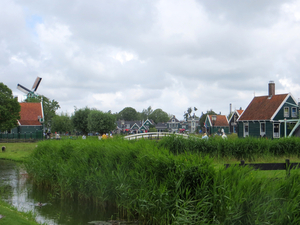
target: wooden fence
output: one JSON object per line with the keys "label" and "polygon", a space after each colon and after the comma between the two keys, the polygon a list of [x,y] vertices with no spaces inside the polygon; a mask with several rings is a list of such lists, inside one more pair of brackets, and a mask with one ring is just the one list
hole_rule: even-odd
{"label": "wooden fence", "polygon": [[287,171],[287,175],[290,175],[290,170],[293,169],[300,168],[300,163],[290,163],[290,160],[286,158],[285,163],[247,163],[247,165],[243,159],[240,164],[224,164],[225,166],[225,168],[227,168],[231,166],[247,166],[251,167],[256,170],[285,170]]}

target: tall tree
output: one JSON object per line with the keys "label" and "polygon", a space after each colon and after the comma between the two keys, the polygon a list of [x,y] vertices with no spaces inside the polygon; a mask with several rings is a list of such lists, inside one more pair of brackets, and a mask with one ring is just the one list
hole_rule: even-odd
{"label": "tall tree", "polygon": [[[186,121],[190,118],[195,117],[195,113],[192,115],[193,110],[192,107],[190,107],[187,109],[188,110],[184,112],[184,117]],[[194,108],[194,112],[196,112],[198,110],[195,106]]]}
{"label": "tall tree", "polygon": [[155,110],[149,115],[149,119],[152,119],[155,123],[162,122],[167,122],[171,119],[170,118],[166,112],[165,112],[161,109],[157,109]]}
{"label": "tall tree", "polygon": [[139,118],[137,111],[135,109],[131,107],[125,107],[124,109],[120,111],[118,115],[118,119],[123,119],[121,120],[129,121],[138,120]]}
{"label": "tall tree", "polygon": [[116,126],[116,123],[115,116],[110,113],[105,113],[101,111],[97,110],[91,110],[91,112],[89,113],[87,121],[88,121],[88,128],[90,132],[108,133],[110,131],[115,130]]}
{"label": "tall tree", "polygon": [[206,112],[208,113],[203,114],[202,112],[202,115],[201,115],[199,123],[201,128],[204,127],[204,123],[207,116],[208,115],[217,115],[212,109],[208,111]]}
{"label": "tall tree", "polygon": [[27,102],[41,102],[42,100],[44,115],[44,125],[46,129],[50,129],[51,128],[51,124],[53,117],[57,114],[55,114],[56,112],[60,107],[59,103],[57,101],[48,99],[47,97],[43,96],[38,96],[34,97],[28,98],[24,101]]}
{"label": "tall tree", "polygon": [[61,112],[61,114],[59,115],[55,115],[52,120],[51,127],[52,132],[60,132],[64,133],[73,130],[73,126],[72,121],[70,116],[66,113]]}
{"label": "tall tree", "polygon": [[77,131],[79,131],[83,132],[83,134],[87,135],[89,130],[88,127],[88,118],[89,114],[91,111],[92,110],[87,107],[77,110],[77,108],[75,108],[75,111],[73,116],[72,117],[72,122],[75,129],[77,129]]}
{"label": "tall tree", "polygon": [[152,107],[150,105],[147,109],[143,109],[143,111],[141,113],[141,119],[144,120],[148,119],[150,115],[153,111]]}
{"label": "tall tree", "polygon": [[20,112],[21,108],[17,98],[13,97],[11,89],[9,89],[6,85],[1,82],[0,85],[0,130],[1,132],[12,129],[18,125],[17,120],[20,119]]}

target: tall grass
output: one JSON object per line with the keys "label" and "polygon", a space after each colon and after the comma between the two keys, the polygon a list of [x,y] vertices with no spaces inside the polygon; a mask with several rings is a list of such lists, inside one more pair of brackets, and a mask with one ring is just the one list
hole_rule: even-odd
{"label": "tall grass", "polygon": [[[273,179],[254,176],[250,168],[242,168],[232,167],[228,169],[214,169],[211,157],[202,157],[204,153],[211,155],[219,155],[233,154],[232,146],[242,151],[242,145],[250,146],[250,139],[240,143],[239,138],[236,143],[219,140],[212,141],[175,139],[171,137],[163,140],[158,143],[147,140],[133,141],[125,141],[117,138],[106,140],[74,140],[48,141],[39,144],[26,165],[27,171],[33,178],[38,185],[48,187],[60,192],[61,197],[79,198],[83,200],[91,200],[96,203],[105,206],[107,202],[115,204],[120,210],[120,214],[130,219],[138,219],[141,224],[299,224],[300,180],[298,171],[285,179]],[[271,151],[271,144],[265,140],[264,144]],[[285,147],[293,145],[285,142]],[[248,151],[252,151],[253,147],[248,147]],[[239,157],[243,157],[245,153],[241,153]],[[213,153],[213,146],[217,148]],[[258,151],[265,152],[262,148]]]}
{"label": "tall grass", "polygon": [[300,139],[295,137],[291,138],[271,139],[246,138],[230,139],[223,139],[219,137],[212,138],[208,139],[193,138],[185,139],[181,137],[171,136],[163,139],[159,142],[159,146],[167,149],[171,152],[175,154],[180,154],[185,152],[209,155],[210,156],[216,158],[230,157],[239,160],[243,159],[249,161],[254,161],[257,157],[266,156],[273,156],[278,157],[287,156],[285,157],[293,156],[300,157]]}

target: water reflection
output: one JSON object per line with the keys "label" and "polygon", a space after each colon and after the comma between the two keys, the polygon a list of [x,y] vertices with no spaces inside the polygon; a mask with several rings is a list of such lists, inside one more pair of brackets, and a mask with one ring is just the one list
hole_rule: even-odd
{"label": "water reflection", "polygon": [[[105,209],[99,208],[88,202],[78,202],[77,200],[63,199],[47,190],[41,190],[35,187],[29,180],[26,173],[22,167],[22,166],[10,161],[4,160],[0,160],[0,178],[1,176],[0,185],[0,192],[2,199],[8,202],[21,211],[31,211],[37,215],[37,222],[44,223],[51,225],[76,225],[87,224],[91,221],[106,221],[110,219],[115,219],[116,212],[116,208]],[[41,207],[37,206],[37,202],[47,203],[46,205]]]}

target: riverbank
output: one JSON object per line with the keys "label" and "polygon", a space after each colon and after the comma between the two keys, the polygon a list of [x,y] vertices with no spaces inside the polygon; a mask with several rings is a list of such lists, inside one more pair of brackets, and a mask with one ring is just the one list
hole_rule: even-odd
{"label": "riverbank", "polygon": [[1,200],[0,201],[0,214],[4,217],[0,219],[0,224],[3,225],[38,225],[40,224],[35,221],[35,216],[30,213],[27,213],[18,211],[12,206],[5,202]]}
{"label": "riverbank", "polygon": [[[1,200],[0,201],[0,214],[4,216],[1,220],[0,218],[0,224],[7,225],[37,225],[41,224],[35,221],[35,217],[31,213],[21,212],[16,209],[16,208]],[[25,162],[36,147],[38,143],[1,143],[1,146],[5,146],[6,148],[5,152],[0,152],[0,159],[11,160],[16,162],[23,163]]]}

